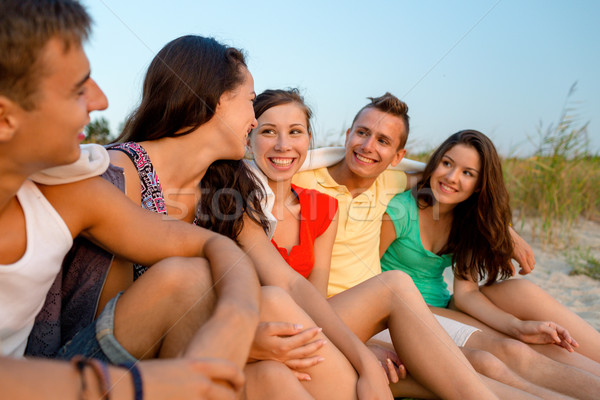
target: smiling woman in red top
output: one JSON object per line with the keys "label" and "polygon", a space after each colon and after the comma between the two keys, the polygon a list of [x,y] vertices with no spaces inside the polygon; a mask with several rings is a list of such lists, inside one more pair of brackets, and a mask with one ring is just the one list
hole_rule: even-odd
{"label": "smiling woman in red top", "polygon": [[310,124],[311,111],[305,104],[302,97],[295,88],[290,90],[268,90],[257,96],[254,107],[258,125],[249,137],[248,146],[253,155],[256,165],[266,177],[270,188],[276,194],[272,212],[277,220],[277,228],[272,239],[273,244],[288,264],[317,287],[322,294],[326,296],[332,248],[337,229],[337,200],[318,191],[297,187],[290,182],[304,161],[311,141],[312,134]]}

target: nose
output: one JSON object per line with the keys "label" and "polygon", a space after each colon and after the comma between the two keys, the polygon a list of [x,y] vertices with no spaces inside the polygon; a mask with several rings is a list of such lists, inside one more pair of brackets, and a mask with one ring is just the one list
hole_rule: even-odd
{"label": "nose", "polygon": [[282,152],[291,149],[290,141],[288,135],[283,134],[279,134],[277,138],[277,140],[276,144],[273,148],[277,151],[281,151]]}
{"label": "nose", "polygon": [[87,97],[88,101],[88,112],[99,110],[105,110],[108,106],[108,102],[107,98],[104,93],[93,79],[90,78],[87,83],[88,87],[88,93]]}
{"label": "nose", "polygon": [[374,146],[375,142],[375,137],[372,135],[370,135],[366,138],[365,138],[363,142],[361,147],[365,153],[366,152],[369,153],[373,151]]}
{"label": "nose", "polygon": [[251,129],[255,129],[258,125],[257,120],[254,116],[252,123],[251,124]]}
{"label": "nose", "polygon": [[458,178],[458,174],[459,172],[457,168],[451,168],[450,170],[449,168],[447,175],[446,174],[446,179],[450,182],[456,182]]}

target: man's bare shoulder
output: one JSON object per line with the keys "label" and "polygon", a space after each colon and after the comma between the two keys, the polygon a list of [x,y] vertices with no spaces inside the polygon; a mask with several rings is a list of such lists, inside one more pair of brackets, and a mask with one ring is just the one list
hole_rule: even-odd
{"label": "man's bare shoulder", "polygon": [[71,183],[56,185],[47,185],[37,184],[42,193],[64,221],[73,235],[76,236],[95,222],[112,209],[118,208],[115,203],[122,204],[123,199],[129,201],[122,192],[121,192],[109,182],[99,177],[95,177]]}

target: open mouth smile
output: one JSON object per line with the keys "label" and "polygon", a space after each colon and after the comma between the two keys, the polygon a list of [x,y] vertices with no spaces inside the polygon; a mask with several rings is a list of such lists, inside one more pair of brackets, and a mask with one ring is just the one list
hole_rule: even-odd
{"label": "open mouth smile", "polygon": [[376,163],[377,161],[363,156],[355,152],[354,154],[356,159],[362,163],[371,164]]}
{"label": "open mouth smile", "polygon": [[270,157],[269,160],[273,166],[277,167],[278,168],[287,168],[291,166],[293,164],[296,159],[294,158],[273,157],[272,157]]}

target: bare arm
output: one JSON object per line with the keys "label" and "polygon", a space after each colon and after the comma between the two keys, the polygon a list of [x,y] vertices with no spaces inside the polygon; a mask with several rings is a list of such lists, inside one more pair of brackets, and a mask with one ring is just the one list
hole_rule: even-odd
{"label": "bare arm", "polygon": [[395,228],[390,216],[385,212],[382,218],[382,223],[380,237],[380,242],[379,253],[380,259],[384,255],[387,249],[396,238],[396,233]]}
{"label": "bare arm", "polygon": [[368,349],[341,320],[333,310],[325,298],[321,296],[315,287],[300,275],[294,272],[283,259],[270,242],[261,227],[247,218],[239,238],[240,243],[255,264],[261,283],[267,285],[279,286],[288,292],[297,304],[308,313],[329,338],[347,358],[355,368],[360,377],[357,389],[359,396],[361,392],[378,393],[381,398],[389,398],[389,391],[385,376],[376,358]]}
{"label": "bare arm", "polygon": [[[190,398],[219,400],[228,399],[235,399],[243,384],[243,376],[239,368],[229,362],[209,359],[197,360],[171,359],[172,360],[144,361],[137,364],[142,378],[145,398],[155,400],[177,398]],[[73,366],[65,362],[36,359],[16,359],[0,357],[0,384],[4,397],[16,400],[38,398],[68,400],[81,398],[81,378]],[[109,371],[111,386],[111,398],[118,400],[134,399],[133,383],[129,372],[123,368],[109,366]],[[86,368],[84,377],[87,387],[86,398],[101,398],[97,379],[90,368]]]}
{"label": "bare arm", "polygon": [[323,234],[316,238],[314,245],[314,249],[315,263],[308,279],[326,299],[327,296],[327,291],[330,271],[331,257],[333,246],[337,232],[338,218],[338,214],[337,210],[335,215],[329,226]]}
{"label": "bare arm", "polygon": [[[509,227],[509,231],[511,235],[513,242],[514,249],[513,250],[513,258],[519,263],[520,267],[519,275],[525,275],[533,271],[535,264],[535,257],[533,251],[529,245],[521,236],[516,233],[512,227]],[[514,276],[514,270],[513,273]]]}
{"label": "bare arm", "polygon": [[[233,355],[237,349],[236,362],[243,365],[258,322],[259,292],[258,280],[251,261],[233,241],[208,230],[175,220],[165,220],[164,216],[144,210],[129,200],[113,186],[99,177],[67,185],[40,187],[62,217],[74,237],[80,233],[120,257],[145,265],[151,265],[169,256],[204,257],[209,261],[217,295],[219,300],[212,317],[201,329],[208,330],[213,328],[222,334],[208,336],[202,335],[204,341],[212,341],[210,347],[228,349]],[[226,343],[229,335],[235,336],[233,343]]]}
{"label": "bare arm", "polygon": [[454,295],[455,303],[457,308],[483,322],[493,328],[510,336],[525,342],[536,344],[554,343],[561,346],[570,351],[573,351],[572,345],[573,341],[567,330],[551,321],[524,321],[502,310],[490,301],[479,289],[478,283],[468,280],[463,280],[454,278]]}

